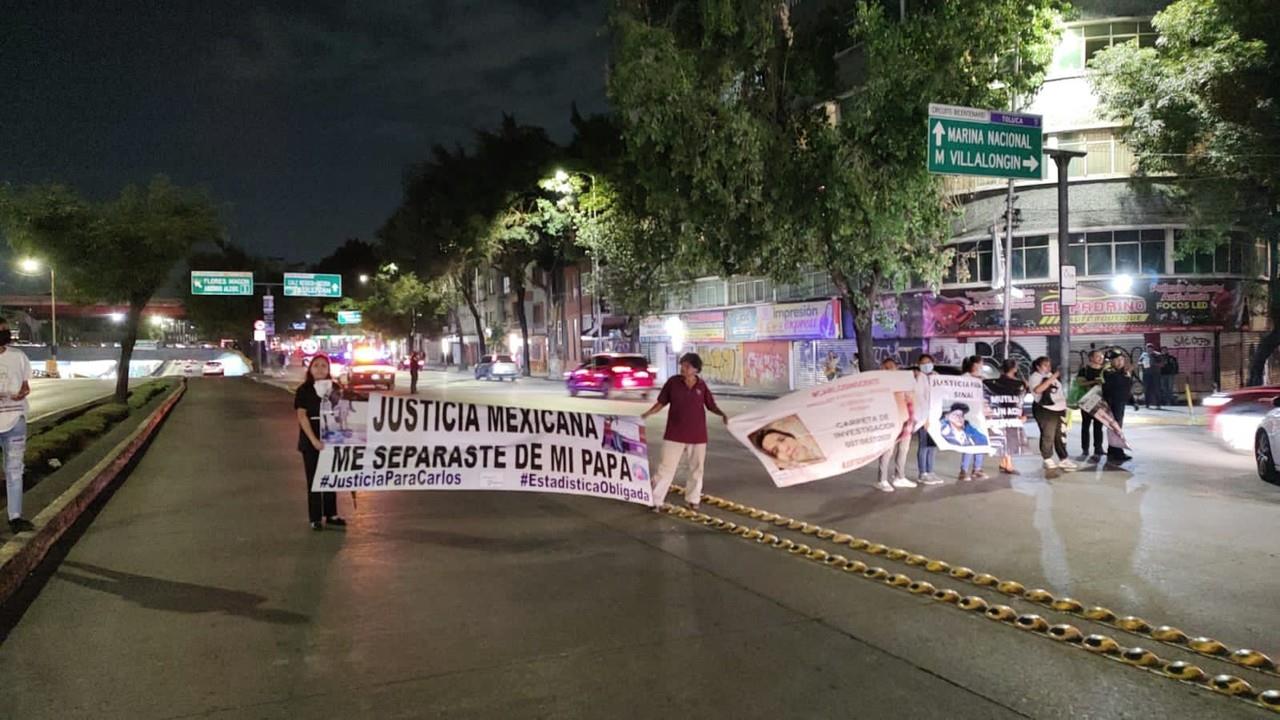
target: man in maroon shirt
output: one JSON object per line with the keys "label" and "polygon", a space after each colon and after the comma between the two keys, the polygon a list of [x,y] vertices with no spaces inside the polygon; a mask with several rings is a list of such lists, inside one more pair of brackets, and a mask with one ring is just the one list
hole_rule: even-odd
{"label": "man in maroon shirt", "polygon": [[729,418],[717,405],[708,386],[698,375],[702,368],[702,361],[696,353],[687,353],[680,358],[679,375],[667,379],[654,405],[641,416],[645,419],[661,411],[663,407],[670,405],[661,459],[657,473],[653,475],[654,487],[654,511],[662,506],[681,459],[688,456],[690,477],[685,492],[685,498],[689,506],[696,509],[700,503],[706,447],[708,440],[706,417],[707,410],[721,417],[726,424]]}

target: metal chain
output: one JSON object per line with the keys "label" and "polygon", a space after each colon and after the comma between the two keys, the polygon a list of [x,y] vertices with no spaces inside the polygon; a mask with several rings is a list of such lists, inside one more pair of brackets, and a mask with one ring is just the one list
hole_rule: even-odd
{"label": "metal chain", "polygon": [[[1125,647],[1109,636],[1098,634],[1086,635],[1074,626],[1067,624],[1052,625],[1039,615],[1019,613],[1007,605],[989,603],[986,599],[975,595],[965,596],[953,589],[936,587],[931,583],[835,554],[758,529],[748,527],[694,510],[664,504],[661,510],[675,517],[718,530],[869,580],[917,595],[927,595],[942,604],[982,615],[990,620],[1085,650],[1095,655],[1175,681],[1237,699],[1253,706],[1280,713],[1280,690],[1255,688],[1242,678],[1225,674],[1210,676],[1197,665],[1181,661],[1168,661],[1141,647]],[[791,527],[793,520],[787,517],[787,528],[809,534],[810,527]],[[711,496],[703,496],[703,502],[711,502]]]}

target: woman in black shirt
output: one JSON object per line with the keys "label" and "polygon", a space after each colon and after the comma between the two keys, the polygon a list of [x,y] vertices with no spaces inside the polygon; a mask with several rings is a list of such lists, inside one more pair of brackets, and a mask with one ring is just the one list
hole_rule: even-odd
{"label": "woman in black shirt", "polygon": [[[1117,354],[1112,360],[1112,367],[1104,372],[1103,379],[1102,394],[1118,424],[1123,426],[1126,405],[1131,398],[1134,379],[1128,367],[1126,356]],[[1124,461],[1133,459],[1120,448],[1108,447],[1107,454],[1109,460],[1118,461]]]}
{"label": "woman in black shirt", "polygon": [[295,393],[294,406],[299,428],[297,449],[302,453],[306,476],[309,516],[312,529],[318,531],[323,529],[321,521],[322,515],[330,526],[344,527],[347,523],[337,515],[335,492],[313,492],[311,489],[321,450],[325,447],[320,437],[323,399],[336,390],[340,391],[340,386],[330,378],[330,362],[327,357],[318,355],[311,361],[306,378]]}

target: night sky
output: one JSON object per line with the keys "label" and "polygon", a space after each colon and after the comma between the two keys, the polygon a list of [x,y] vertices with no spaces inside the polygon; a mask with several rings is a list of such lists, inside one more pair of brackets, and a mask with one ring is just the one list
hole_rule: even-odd
{"label": "night sky", "polygon": [[97,198],[162,171],[179,183],[203,186],[224,204],[231,238],[257,254],[307,261],[322,256],[348,236],[370,238],[400,199],[400,176],[405,164],[424,158],[433,144],[469,143],[473,129],[496,126],[504,110],[521,122],[544,126],[559,140],[568,140],[570,104],[576,100],[584,114],[605,110],[604,75],[608,44],[603,32],[608,3],[566,0],[384,0],[243,2],[239,0],[135,1],[26,0],[6,2],[0,32],[0,182],[66,182]]}

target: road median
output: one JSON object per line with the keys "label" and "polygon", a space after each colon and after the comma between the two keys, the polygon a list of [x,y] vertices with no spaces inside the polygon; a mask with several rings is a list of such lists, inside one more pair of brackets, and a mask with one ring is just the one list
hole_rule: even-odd
{"label": "road median", "polygon": [[122,479],[156,433],[186,390],[186,382],[177,384],[159,404],[103,456],[68,487],[44,506],[33,519],[35,531],[11,537],[0,549],[0,606],[14,595],[28,576],[38,567],[53,547],[106,490],[113,487]]}

